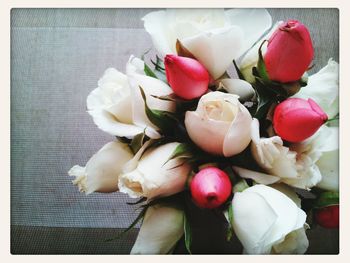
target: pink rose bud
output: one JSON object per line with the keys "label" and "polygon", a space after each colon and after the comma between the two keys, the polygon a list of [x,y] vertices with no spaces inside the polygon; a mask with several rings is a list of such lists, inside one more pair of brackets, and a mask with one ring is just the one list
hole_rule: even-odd
{"label": "pink rose bud", "polygon": [[319,209],[316,210],[314,216],[315,214],[315,219],[317,223],[321,226],[325,228],[338,228],[339,226],[339,205],[332,205],[334,206],[330,206]]}
{"label": "pink rose bud", "polygon": [[176,95],[184,99],[188,100],[200,97],[207,91],[209,83],[210,77],[208,72],[204,66],[196,60],[191,58],[178,56],[174,55],[166,55],[165,60],[165,67],[167,80],[172,89]]}
{"label": "pink rose bud", "polygon": [[264,60],[269,78],[272,80],[285,83],[299,80],[311,64],[313,57],[313,47],[310,35],[308,30],[303,24],[296,20],[289,20],[279,26],[279,27],[273,34],[268,41],[267,49]]}
{"label": "pink rose bud", "polygon": [[190,189],[193,200],[196,204],[198,206],[202,208],[208,208],[210,209],[218,207],[226,201],[230,195],[232,191],[232,185],[230,180],[227,174],[223,171],[215,167],[208,167],[199,171],[193,178],[190,184]]}
{"label": "pink rose bud", "polygon": [[314,134],[328,119],[327,115],[324,112],[316,103],[316,102],[311,99],[306,100],[298,98],[289,98],[276,106],[273,117],[273,126],[276,133],[284,140],[295,143],[300,142],[308,138]]}

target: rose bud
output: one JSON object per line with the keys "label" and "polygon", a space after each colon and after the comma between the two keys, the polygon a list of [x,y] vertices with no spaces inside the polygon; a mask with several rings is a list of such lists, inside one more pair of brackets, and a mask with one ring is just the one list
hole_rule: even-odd
{"label": "rose bud", "polygon": [[332,205],[334,206],[330,206],[326,207],[316,210],[314,215],[315,217],[316,222],[321,226],[325,228],[338,228],[339,226],[339,205]]}
{"label": "rose bud", "polygon": [[165,67],[167,80],[172,89],[176,95],[184,99],[188,100],[200,97],[207,91],[210,79],[209,73],[201,63],[196,60],[191,58],[178,56],[174,55],[166,55],[165,60]]}
{"label": "rose bud", "polygon": [[273,126],[276,133],[283,139],[287,141],[296,143],[305,140],[311,136],[327,121],[328,117],[320,107],[311,99],[306,100],[297,98],[290,98],[277,105],[274,111],[273,120]]}
{"label": "rose bud", "polygon": [[193,200],[196,204],[198,206],[202,208],[208,208],[210,209],[218,207],[226,201],[230,195],[232,190],[232,185],[230,180],[227,174],[223,171],[215,167],[208,167],[199,171],[193,178],[190,184],[190,189]]}
{"label": "rose bud", "polygon": [[267,50],[265,55],[264,60],[269,78],[272,80],[284,83],[299,80],[304,73],[308,69],[313,58],[313,47],[310,35],[308,30],[303,24],[296,20],[289,20],[281,24],[268,40]]}

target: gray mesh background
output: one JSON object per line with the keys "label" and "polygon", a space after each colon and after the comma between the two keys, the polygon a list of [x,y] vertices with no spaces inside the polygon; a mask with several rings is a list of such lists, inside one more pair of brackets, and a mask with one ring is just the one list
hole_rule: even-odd
{"label": "gray mesh background", "polygon": [[[114,138],[98,129],[86,111],[86,97],[96,86],[105,69],[110,66],[124,71],[126,62],[131,54],[139,56],[152,46],[151,39],[144,29],[140,18],[150,11],[150,9],[13,9],[11,13],[11,202],[12,250],[18,253],[25,251],[30,252],[21,238],[25,230],[26,237],[40,238],[39,232],[48,238],[57,239],[57,233],[65,233],[68,237],[71,230],[58,231],[54,229],[68,228],[85,229],[93,236],[101,228],[126,228],[137,215],[125,202],[130,200],[127,196],[119,193],[105,194],[94,193],[88,196],[79,193],[72,183],[66,172],[75,164],[83,165],[98,149]],[[339,29],[337,9],[269,9],[274,21],[292,18],[299,19],[310,28],[315,48],[314,73],[326,64],[330,56],[339,62],[338,35]],[[329,237],[323,245],[315,250],[317,254],[337,248],[333,243],[338,241],[338,231],[328,231]],[[119,241],[109,253],[128,253],[137,232],[128,236],[128,241]],[[48,249],[42,246],[38,253],[46,253]],[[102,247],[95,253],[106,253]],[[62,249],[53,252],[62,253],[69,250]],[[76,244],[77,240],[68,239],[69,242]],[[50,228],[46,232],[41,229]],[[313,233],[313,237],[319,236]]]}

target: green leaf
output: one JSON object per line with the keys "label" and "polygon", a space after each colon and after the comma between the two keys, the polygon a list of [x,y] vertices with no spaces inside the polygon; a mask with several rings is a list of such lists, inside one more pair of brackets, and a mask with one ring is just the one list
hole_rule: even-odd
{"label": "green leaf", "polygon": [[164,165],[169,161],[176,158],[191,158],[192,156],[192,152],[191,148],[188,144],[184,143],[180,143],[175,149],[168,159],[165,163]]}
{"label": "green leaf", "polygon": [[233,190],[234,193],[239,192],[241,192],[248,188],[249,188],[249,186],[245,179],[241,179],[239,182],[234,185]]}
{"label": "green leaf", "polygon": [[148,137],[145,133],[145,130],[144,132],[136,135],[132,140],[129,145],[133,153],[136,154],[140,149],[144,143],[144,141],[148,139]]}
{"label": "green leaf", "polygon": [[147,76],[152,77],[158,79],[158,77],[156,75],[146,63],[144,63],[144,71]]}
{"label": "green leaf", "polygon": [[147,208],[144,208],[136,218],[129,226],[129,227],[122,231],[121,233],[114,237],[105,240],[103,241],[108,242],[120,239],[122,237],[138,223],[144,216],[146,212]]}
{"label": "green leaf", "polygon": [[265,118],[268,111],[274,100],[274,98],[266,89],[266,88],[263,83],[262,84],[258,78],[256,78],[256,83],[255,88],[257,96],[257,101],[258,103],[256,111],[254,115],[254,117],[260,120]]}
{"label": "green leaf", "polygon": [[141,197],[138,201],[134,202],[128,202],[125,204],[132,205],[136,205],[146,201],[148,199],[145,197]]}
{"label": "green leaf", "polygon": [[314,208],[321,208],[325,207],[339,204],[339,193],[337,192],[332,192],[328,191],[330,192],[325,192],[321,193],[319,197],[317,199],[314,204]]}
{"label": "green leaf", "polygon": [[190,223],[186,214],[184,212],[184,228],[185,242],[185,246],[187,250],[191,255],[192,253],[191,254],[192,237],[192,232],[191,228]]}
{"label": "green leaf", "polygon": [[231,203],[228,208],[228,220],[229,222],[227,236],[227,241],[230,241],[232,239],[233,233],[233,208]]}
{"label": "green leaf", "polygon": [[270,81],[266,68],[265,62],[264,62],[261,49],[264,44],[266,41],[265,39],[260,46],[259,49],[258,54],[259,52],[259,58],[257,64],[257,70],[259,74],[259,75],[264,81],[268,82]]}
{"label": "green leaf", "polygon": [[161,129],[165,133],[170,131],[174,125],[174,123],[178,121],[175,115],[171,112],[150,109],[147,104],[146,96],[142,88],[142,87],[139,86],[141,94],[145,104],[145,112],[149,120],[156,126]]}
{"label": "green leaf", "polygon": [[245,81],[245,79],[238,66],[235,60],[233,60],[233,63],[239,78],[240,79]]}
{"label": "green leaf", "polygon": [[163,60],[156,55],[156,61],[154,61],[151,59],[152,64],[155,66],[155,70],[161,71],[165,71],[165,66]]}

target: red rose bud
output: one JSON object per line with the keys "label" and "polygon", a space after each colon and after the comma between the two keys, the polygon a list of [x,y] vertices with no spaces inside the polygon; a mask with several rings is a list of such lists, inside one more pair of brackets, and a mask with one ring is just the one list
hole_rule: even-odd
{"label": "red rose bud", "polygon": [[339,226],[339,205],[332,205],[334,206],[329,206],[324,208],[318,209],[316,210],[314,215],[315,217],[316,222],[321,226],[325,228],[338,228]]}
{"label": "red rose bud", "polygon": [[284,140],[295,143],[303,141],[311,136],[327,121],[328,117],[320,107],[311,99],[306,100],[298,98],[289,98],[276,106],[273,117],[273,126],[276,133]]}
{"label": "red rose bud", "polygon": [[313,57],[313,52],[314,54],[311,38],[308,30],[303,24],[296,20],[290,20],[280,25],[278,29],[274,32],[268,41],[267,50],[264,57],[264,60],[269,78],[272,80],[285,83],[299,80],[311,64]]}
{"label": "red rose bud", "polygon": [[167,80],[172,89],[176,95],[184,99],[188,100],[200,97],[207,91],[209,83],[210,77],[208,72],[203,65],[196,60],[191,58],[178,56],[174,55],[166,55],[165,60],[165,67]]}
{"label": "red rose bud", "polygon": [[202,208],[209,208],[209,209],[218,207],[226,201],[230,195],[232,191],[232,185],[230,180],[227,174],[223,171],[215,167],[208,167],[199,171],[193,178],[190,184],[190,189],[193,200],[196,204],[198,206]]}

